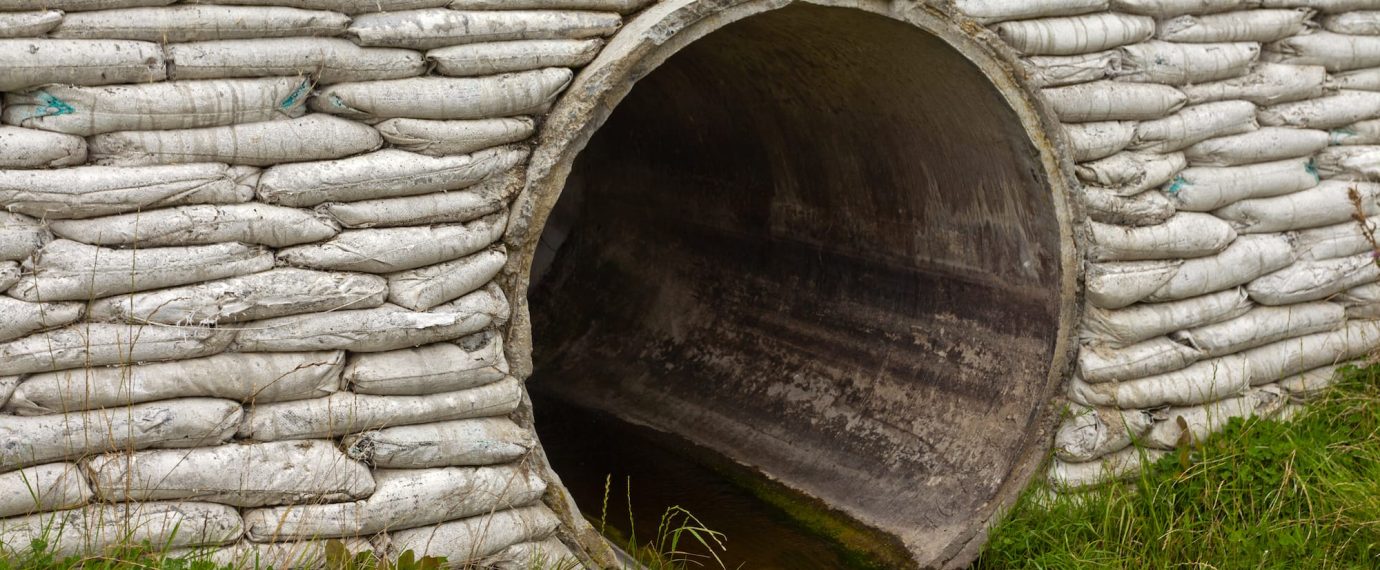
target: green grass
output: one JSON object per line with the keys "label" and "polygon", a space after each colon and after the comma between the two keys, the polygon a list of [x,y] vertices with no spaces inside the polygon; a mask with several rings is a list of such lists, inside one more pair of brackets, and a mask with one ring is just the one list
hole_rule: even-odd
{"label": "green grass", "polygon": [[1051,500],[1043,485],[1034,485],[991,532],[989,542],[974,569],[1154,568],[1233,569],[1380,569],[1380,399],[1380,365],[1363,369],[1347,368],[1340,373],[1338,384],[1290,421],[1235,421],[1197,448],[1167,456],[1130,483],[1111,485],[1078,495],[1062,494]]}

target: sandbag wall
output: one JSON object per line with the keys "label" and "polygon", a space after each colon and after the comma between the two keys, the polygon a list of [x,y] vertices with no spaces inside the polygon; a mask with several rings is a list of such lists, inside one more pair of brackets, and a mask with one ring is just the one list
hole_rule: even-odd
{"label": "sandbag wall", "polygon": [[1338,364],[1366,356],[1380,344],[1380,273],[1373,239],[1353,215],[1374,230],[1380,204],[1380,10],[1374,0],[1054,0],[1025,2],[959,0],[959,5],[1022,54],[1027,73],[1062,123],[1081,186],[1076,192],[1091,229],[1085,269],[1085,306],[1077,368],[1069,384],[1070,415],[1057,435],[1051,481],[1077,488],[1133,473],[1141,461],[1208,435],[1234,417],[1272,416],[1324,389]]}
{"label": "sandbag wall", "polygon": [[405,550],[506,569],[574,562],[572,550],[557,538],[558,517],[541,502],[548,484],[529,456],[536,438],[518,411],[525,397],[520,380],[510,376],[503,335],[512,295],[494,282],[508,259],[503,238],[510,200],[522,186],[529,140],[541,115],[637,5],[637,1],[341,0],[230,0],[220,4],[166,0],[6,0],[0,3],[0,292],[0,531],[0,544],[13,556],[41,537],[60,555],[93,553],[125,541],[209,554],[220,563],[309,566],[323,559],[326,539],[341,538],[349,549],[397,555]]}

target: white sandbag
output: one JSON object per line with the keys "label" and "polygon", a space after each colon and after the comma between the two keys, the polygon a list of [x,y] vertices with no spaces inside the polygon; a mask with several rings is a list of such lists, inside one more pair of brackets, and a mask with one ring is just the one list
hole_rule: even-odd
{"label": "white sandbag", "polygon": [[1338,34],[1326,31],[1316,31],[1311,33],[1294,36],[1268,44],[1262,57],[1264,61],[1297,65],[1321,65],[1331,72],[1345,71],[1370,67],[1380,67],[1380,37]]}
{"label": "white sandbag", "polygon": [[177,325],[205,325],[233,323],[315,312],[373,308],[383,304],[388,293],[386,281],[380,277],[355,273],[331,273],[289,268],[279,268],[265,272],[178,288],[163,289],[102,299],[92,303],[90,315],[92,320],[108,320],[132,322],[150,322]]}
{"label": "white sandbag", "polygon": [[1275,127],[1265,127],[1251,132],[1207,140],[1193,145],[1183,151],[1191,166],[1231,166],[1273,161],[1310,155],[1327,146],[1329,135],[1325,131]]}
{"label": "white sandbag", "polygon": [[316,569],[327,568],[328,543],[339,542],[350,555],[373,551],[373,546],[366,540],[358,538],[344,538],[330,540],[259,543],[243,540],[225,547],[201,547],[185,549],[168,549],[163,558],[177,558],[194,562],[208,562],[216,568],[249,569],[289,568],[298,569]]}
{"label": "white sandbag", "polygon": [[[539,505],[499,511],[481,516],[449,522],[434,526],[411,529],[391,533],[390,553],[399,553],[410,550],[422,555],[444,557],[449,560],[461,560],[474,561],[493,555],[515,544],[544,539],[552,535],[560,525],[560,521],[550,509],[543,505]],[[540,566],[547,569],[553,566]]]}
{"label": "white sandbag", "polygon": [[1252,281],[1246,288],[1254,301],[1267,305],[1281,305],[1321,299],[1342,291],[1380,279],[1380,271],[1373,251],[1353,256],[1320,260],[1300,260],[1290,266]]}
{"label": "white sandbag", "polygon": [[1183,262],[1182,260],[1149,261],[1100,263],[1088,263],[1085,281],[1085,297],[1091,305],[1108,309],[1116,309],[1128,306],[1143,299],[1162,287],[1175,276]]}
{"label": "white sandbag", "polygon": [[1328,85],[1331,88],[1346,90],[1358,90],[1370,92],[1380,91],[1380,68],[1372,68],[1338,74],[1329,76]]}
{"label": "white sandbag", "polygon": [[389,427],[432,423],[452,420],[504,416],[514,411],[522,400],[522,384],[516,379],[510,377],[502,381],[464,390],[419,396],[381,396],[339,392],[324,398],[258,405],[249,409],[239,431],[240,437],[261,441],[330,438]]}
{"label": "white sandbag", "polygon": [[1113,481],[1130,478],[1140,472],[1143,467],[1151,465],[1167,454],[1166,451],[1128,447],[1097,460],[1083,463],[1070,463],[1059,460],[1053,461],[1046,477],[1049,482],[1058,488],[1071,489],[1094,486]]}
{"label": "white sandbag", "polygon": [[1008,21],[1000,23],[993,28],[999,37],[1018,52],[1029,55],[1073,55],[1091,53],[1146,40],[1153,35],[1155,27],[1153,18],[1111,13],[1097,13],[1079,16],[1057,17],[1030,20]]}
{"label": "white sandbag", "polygon": [[591,62],[603,47],[604,42],[598,39],[580,40],[552,39],[476,43],[452,46],[429,50],[426,54],[427,59],[435,63],[437,73],[448,76],[477,76],[533,70],[550,67],[582,67]]}
{"label": "white sandbag", "polygon": [[1281,104],[1261,109],[1259,113],[1259,120],[1262,125],[1281,126],[1293,126],[1302,128],[1329,129],[1345,126],[1358,121],[1380,117],[1380,92],[1341,90],[1337,94],[1317,99]]}
{"label": "white sandbag", "polygon": [[1162,303],[1142,304],[1120,309],[1107,309],[1091,306],[1084,309],[1082,338],[1087,342],[1106,345],[1116,348],[1125,346],[1177,331],[1235,318],[1249,311],[1252,306],[1244,289],[1237,288],[1187,299]]}
{"label": "white sandbag", "polygon": [[88,139],[92,160],[98,164],[121,166],[138,166],[200,162],[223,162],[240,165],[265,166],[282,163],[334,159],[370,151],[382,146],[382,137],[369,126],[323,114],[311,114],[299,118],[228,126],[178,130],[126,131],[94,135]]}
{"label": "white sandbag", "polygon": [[0,375],[28,374],[38,372],[146,361],[159,361],[201,357],[224,351],[234,337],[233,331],[197,328],[176,329],[165,327],[147,327],[97,323],[85,323],[48,331],[0,344]]}
{"label": "white sandbag", "polygon": [[1122,66],[1116,80],[1181,85],[1219,80],[1244,75],[1260,54],[1260,45],[1250,42],[1187,44],[1152,40],[1152,41],[1120,47]]}
{"label": "white sandbag", "polygon": [[1171,200],[1159,191],[1146,191],[1134,196],[1124,197],[1098,187],[1086,187],[1076,194],[1084,207],[1084,211],[1091,220],[1103,224],[1126,226],[1153,226],[1165,223],[1175,214],[1175,208]]}
{"label": "white sandbag", "polygon": [[1063,421],[1055,436],[1054,447],[1056,456],[1063,461],[1074,462],[1088,461],[1128,447],[1134,439],[1141,437],[1152,425],[1151,413],[1139,410],[1125,411],[1108,408],[1095,408],[1070,404],[1068,411],[1069,417]]}
{"label": "white sandbag", "polygon": [[278,7],[249,7],[194,5],[178,5],[169,7],[135,8],[68,14],[50,35],[57,38],[114,39],[140,40],[167,43],[195,41],[308,36],[312,38],[344,34],[350,19],[343,14],[325,11],[309,11]]}
{"label": "white sandbag", "polygon": [[[1360,222],[1353,220],[1334,225],[1302,230],[1295,233],[1296,247],[1300,259],[1309,260],[1320,260],[1346,257],[1375,250]],[[1372,235],[1380,229],[1380,217],[1371,217],[1366,219],[1365,226]]]}
{"label": "white sandbag", "polygon": [[[369,498],[357,502],[319,505],[299,505],[250,510],[244,514],[248,539],[256,541],[279,540],[289,538],[357,537],[385,530],[413,528],[528,504],[540,498],[547,486],[536,474],[516,465],[495,467],[451,468],[415,470],[379,470],[375,472],[376,490]],[[398,533],[394,531],[391,535],[395,541]]]}
{"label": "white sandbag", "polygon": [[1118,153],[1129,145],[1135,133],[1135,123],[1127,121],[1105,121],[1097,122],[1067,124],[1062,126],[1064,136],[1072,152],[1073,159],[1077,162],[1096,160]]}
{"label": "white sandbag", "polygon": [[0,408],[3,408],[9,401],[18,384],[22,381],[22,377],[18,376],[9,376],[7,377],[0,377]]}
{"label": "white sandbag", "polygon": [[325,212],[347,228],[391,227],[469,222],[502,211],[508,202],[522,187],[522,173],[511,172],[495,175],[476,185],[462,191],[436,192],[418,196],[340,203],[329,203],[318,206],[318,210]]}
{"label": "white sandbag", "polygon": [[333,239],[321,244],[298,246],[278,251],[279,259],[288,265],[327,270],[359,271],[371,273],[389,273],[422,267],[456,259],[479,251],[501,239],[506,223],[506,218],[498,213],[469,223],[437,226],[377,229],[346,230]]}
{"label": "white sandbag", "polygon": [[126,502],[160,500],[186,500],[210,502],[240,507],[259,507],[271,505],[348,501],[366,497],[374,492],[375,485],[369,468],[345,456],[331,441],[305,441],[235,444],[185,450],[169,450],[106,454],[88,459],[84,463],[96,493],[106,502]]}
{"label": "white sandbag", "polygon": [[349,81],[371,81],[414,77],[425,73],[427,65],[421,53],[409,50],[377,48],[362,48],[347,40],[334,38],[267,38],[263,39],[225,40],[172,44],[167,46],[168,57],[175,65],[172,78],[177,80],[275,76],[311,77],[321,84]]}
{"label": "white sandbag", "polygon": [[1184,368],[1202,358],[1200,351],[1173,341],[1166,337],[1158,337],[1149,340],[1118,348],[1105,345],[1090,345],[1080,348],[1078,356],[1078,367],[1080,375],[1086,382],[1095,383],[1126,381],[1164,373]]}
{"label": "white sandbag", "polygon": [[[151,42],[116,40],[78,40],[35,38],[0,39],[0,68],[6,71],[0,78],[0,92],[18,91],[44,84],[102,85],[128,83],[143,83],[161,81],[167,78],[167,71],[161,46]],[[46,2],[44,8],[52,6],[52,2]]]}
{"label": "white sandbag", "polygon": [[1324,29],[1340,34],[1359,35],[1380,35],[1380,10],[1374,11],[1358,11],[1327,15],[1319,20]]}
{"label": "white sandbag", "polygon": [[587,570],[574,553],[555,536],[544,540],[532,542],[522,542],[508,547],[492,555],[486,557],[480,562],[483,567],[498,570],[527,570],[531,568],[558,568],[566,570]]}
{"label": "white sandbag", "polygon": [[1367,284],[1352,288],[1332,299],[1333,302],[1339,303],[1349,307],[1359,305],[1363,305],[1380,303],[1380,284]]}
{"label": "white sandbag", "polygon": [[[1109,0],[1034,0],[1015,3],[1004,0],[955,0],[954,4],[960,12],[981,23],[987,24],[1009,20],[1018,20],[1059,16],[1069,16],[1104,11],[1109,7]],[[487,2],[491,3],[506,2],[510,0],[456,0],[457,3],[476,2]]]}
{"label": "white sandbag", "polygon": [[208,245],[227,242],[238,242],[276,247],[284,247],[329,239],[340,231],[334,220],[311,211],[253,203],[227,205],[194,205],[82,220],[57,220],[49,223],[52,231],[61,237],[93,245],[152,247],[180,245]]}
{"label": "white sandbag", "polygon": [[1262,0],[1261,5],[1267,8],[1275,8],[1304,6],[1313,8],[1324,14],[1362,10],[1373,7],[1373,0]]}
{"label": "white sandbag", "polygon": [[48,232],[38,220],[25,215],[0,211],[0,261],[21,260],[27,259],[48,241]]}
{"label": "white sandbag", "polygon": [[1173,449],[1182,443],[1193,445],[1198,444],[1210,435],[1223,429],[1232,418],[1270,417],[1279,412],[1287,402],[1282,390],[1272,387],[1251,390],[1242,396],[1205,405],[1185,408],[1174,408],[1163,412],[1167,420],[1156,424],[1145,438],[1146,445],[1162,449]]}
{"label": "white sandbag", "polygon": [[86,455],[114,451],[154,448],[182,448],[218,445],[233,437],[244,412],[238,403],[225,400],[202,398],[188,398],[82,412],[30,417],[7,417],[0,425],[0,471],[7,471],[26,466],[82,457]]}
{"label": "white sandbag", "polygon": [[203,2],[213,1],[218,4],[250,5],[257,6],[284,6],[301,9],[326,10],[350,14],[356,14],[383,11],[392,11],[442,7],[451,0],[196,0]]}
{"label": "white sandbag", "polygon": [[360,156],[340,160],[283,165],[267,169],[260,179],[257,193],[263,201],[287,206],[308,207],[327,202],[347,202],[424,194],[469,187],[521,163],[529,154],[525,149],[501,147],[458,156],[435,157],[392,149],[386,149]]}
{"label": "white sandbag", "polygon": [[85,166],[48,171],[0,170],[0,199],[10,211],[46,219],[66,219],[85,218],[164,207],[193,204],[241,203],[253,199],[253,184],[259,175],[257,169],[246,167],[229,167],[223,164],[189,164],[184,165],[131,168]]}
{"label": "white sandbag", "polygon": [[63,13],[56,10],[45,9],[25,12],[0,12],[0,38],[29,38],[42,36],[57,25],[63,19]]}
{"label": "white sandbag", "polygon": [[1321,181],[1309,158],[1295,158],[1278,161],[1231,167],[1191,167],[1180,172],[1163,190],[1174,199],[1177,209],[1184,211],[1204,212],[1214,210],[1245,199],[1266,198],[1288,194],[1312,188]]}
{"label": "white sandbag", "polygon": [[1262,0],[1112,0],[1111,5],[1112,10],[1149,16],[1161,19],[1186,14],[1206,14],[1260,7]]}
{"label": "white sandbag", "polygon": [[1337,382],[1337,370],[1343,365],[1328,365],[1291,376],[1279,382],[1278,386],[1288,392],[1292,400],[1298,402],[1305,402],[1315,399],[1324,393]]}
{"label": "white sandbag", "polygon": [[506,264],[508,258],[504,249],[500,246],[451,261],[388,275],[388,302],[414,310],[423,311],[458,298],[479,288],[493,280]]}
{"label": "white sandbag", "polygon": [[1282,307],[1267,306],[1257,307],[1237,318],[1171,334],[1171,338],[1194,347],[1213,357],[1231,354],[1289,338],[1331,330],[1340,326],[1345,319],[1344,309],[1340,304],[1326,303],[1301,303]]}
{"label": "white sandbag", "polygon": [[86,162],[88,153],[87,143],[82,138],[70,135],[10,126],[0,126],[0,168],[26,169],[37,168],[52,168],[79,165]]}
{"label": "white sandbag", "polygon": [[[0,475],[0,517],[10,517],[30,514],[36,512],[59,510],[79,507],[89,502],[94,496],[85,476],[77,465],[72,463],[51,463],[36,466]],[[10,545],[16,547],[23,545]]]}
{"label": "white sandbag", "polygon": [[1240,233],[1257,233],[1276,232],[1320,227],[1347,221],[1357,209],[1349,197],[1354,191],[1359,197],[1363,214],[1370,215],[1380,214],[1380,184],[1374,183],[1325,180],[1313,188],[1275,197],[1242,200],[1214,211],[1215,216],[1227,221]]}
{"label": "white sandbag", "polygon": [[1270,42],[1298,34],[1305,30],[1313,11],[1306,9],[1284,9],[1280,10],[1251,10],[1199,16],[1189,15],[1177,16],[1160,22],[1157,27],[1156,38],[1166,41],[1200,43],[1225,42]]}
{"label": "white sandbag", "polygon": [[443,120],[481,119],[542,113],[569,84],[574,74],[566,68],[549,68],[541,70],[474,78],[426,77],[362,83],[345,83],[326,87],[309,101],[308,106],[314,110],[360,120],[370,120],[400,117]]}
{"label": "white sandbag", "polygon": [[[610,11],[626,14],[634,12],[649,4],[655,0],[449,0],[449,8],[459,10],[502,10],[525,9],[550,10],[560,9],[569,10],[583,10]],[[1047,3],[1054,2],[1065,3],[1080,2],[1087,3],[1099,0],[1039,0],[1034,3]]]}
{"label": "white sandbag", "polygon": [[243,532],[243,521],[234,508],[217,504],[186,502],[169,503],[152,502],[129,505],[94,505],[72,510],[52,512],[0,520],[0,544],[14,545],[19,553],[28,550],[33,541],[41,539],[46,546],[45,553],[61,558],[80,555],[102,556],[116,548],[130,548],[134,545],[150,544],[156,549],[191,547],[224,544],[237,540]]}
{"label": "white sandbag", "polygon": [[1180,87],[1191,105],[1222,100],[1244,100],[1260,105],[1269,105],[1318,97],[1323,95],[1327,73],[1322,66],[1309,66],[1260,63],[1255,66],[1250,73],[1234,78]]}
{"label": "white sandbag", "polygon": [[622,19],[618,14],[584,11],[466,11],[447,9],[426,9],[420,10],[371,13],[355,16],[346,34],[362,46],[394,47],[425,50],[461,44],[515,40],[555,39],[581,39],[612,35],[622,26]]}
{"label": "white sandbag", "polygon": [[1122,152],[1100,160],[1080,164],[1076,166],[1076,173],[1079,179],[1089,184],[1120,196],[1132,196],[1160,186],[1169,181],[1188,165],[1182,153],[1159,154],[1144,152]]}
{"label": "white sandbag", "polygon": [[1186,107],[1166,118],[1138,123],[1135,130],[1135,135],[1129,147],[1133,150],[1160,153],[1176,151],[1211,138],[1245,133],[1257,130],[1256,107],[1247,101],[1222,101]]}
{"label": "white sandbag", "polygon": [[1362,121],[1343,127],[1331,130],[1330,145],[1373,145],[1380,144],[1380,119],[1374,120]]}
{"label": "white sandbag", "polygon": [[33,374],[17,386],[13,396],[0,412],[25,416],[59,414],[68,411],[110,408],[148,402],[181,398],[208,397],[258,404],[328,396],[339,389],[345,355],[339,351],[277,354],[258,353],[250,354],[230,353],[172,362],[99,367]]}
{"label": "white sandbag", "polygon": [[117,9],[122,8],[146,6],[161,6],[171,4],[178,0],[6,0],[6,3],[0,9],[5,11],[16,10],[28,10],[49,9],[70,12]]}
{"label": "white sandbag", "polygon": [[8,297],[0,297],[0,342],[16,339],[37,331],[66,325],[76,321],[82,317],[86,306],[80,303],[32,303]]}
{"label": "white sandbag", "polygon": [[386,428],[344,437],[342,444],[350,457],[380,468],[417,468],[492,465],[514,461],[525,455],[536,444],[532,433],[506,418],[482,418]]}
{"label": "white sandbag", "polygon": [[1238,354],[1201,361],[1181,369],[1157,375],[1117,382],[1089,383],[1077,378],[1070,381],[1069,396],[1073,401],[1091,406],[1108,406],[1130,409],[1154,408],[1169,405],[1193,405],[1216,401],[1243,393],[1251,385],[1250,368],[1245,357]]}
{"label": "white sandbag", "polygon": [[13,284],[17,282],[20,276],[20,268],[18,262],[8,261],[0,262],[0,291],[8,290]]}
{"label": "white sandbag", "polygon": [[1212,215],[1188,212],[1176,214],[1163,224],[1145,227],[1114,226],[1095,222],[1091,223],[1092,242],[1086,252],[1088,259],[1095,261],[1127,261],[1200,257],[1216,254],[1226,248],[1237,236],[1231,225]]}
{"label": "white sandbag", "polygon": [[1254,385],[1268,384],[1316,368],[1367,357],[1380,345],[1380,320],[1349,321],[1345,326],[1335,331],[1308,335],[1280,341],[1243,352],[1251,367],[1251,378]]}
{"label": "white sandbag", "polygon": [[1031,56],[1022,60],[1022,66],[1034,87],[1050,87],[1089,82],[1108,78],[1120,70],[1120,53],[1114,50],[1069,56]]}
{"label": "white sandbag", "polygon": [[1185,260],[1172,277],[1159,288],[1142,299],[1149,302],[1163,302],[1194,297],[1243,285],[1259,277],[1287,266],[1294,261],[1293,245],[1287,236],[1279,234],[1242,235],[1218,255]]}
{"label": "white sandbag", "polygon": [[502,336],[491,331],[460,339],[454,343],[441,343],[395,351],[352,355],[342,378],[351,391],[362,394],[393,395],[423,395],[467,389],[492,383],[508,376],[509,367],[503,351]]}
{"label": "white sandbag", "polygon": [[274,266],[273,254],[260,248],[233,243],[204,246],[172,247],[135,250],[108,249],[67,240],[56,240],[44,247],[31,265],[33,273],[22,277],[8,292],[12,296],[31,302],[93,299],[127,293],[220,279],[264,271]]}
{"label": "white sandbag", "polygon": [[506,312],[506,300],[495,299],[492,290],[484,289],[461,298],[468,303],[483,305],[480,310],[467,313],[453,312],[413,312],[389,303],[373,309],[339,311],[275,318],[252,322],[239,331],[236,348],[243,351],[269,351],[273,352],[307,350],[345,349],[357,352],[380,352],[455,339],[481,330],[493,323],[500,311]]}
{"label": "white sandbag", "polygon": [[1170,86],[1146,83],[1128,83],[1108,80],[1068,86],[1042,89],[1041,93],[1062,122],[1082,122],[1124,120],[1149,120],[1162,118],[1176,111],[1186,103],[1187,98],[1180,90]]}
{"label": "white sandbag", "polygon": [[534,120],[527,117],[445,121],[398,118],[386,120],[374,126],[391,146],[399,149],[434,156],[459,155],[525,140],[535,132]]}
{"label": "white sandbag", "polygon": [[1353,145],[1341,147],[1330,147],[1319,152],[1315,157],[1314,162],[1320,176],[1340,180],[1365,180],[1380,181],[1380,146],[1364,145]]}
{"label": "white sandbag", "polygon": [[49,85],[32,91],[6,94],[4,111],[0,116],[7,124],[85,136],[118,131],[180,129],[217,126],[297,117],[303,114],[311,84],[299,78],[249,79],[191,81],[96,87]]}

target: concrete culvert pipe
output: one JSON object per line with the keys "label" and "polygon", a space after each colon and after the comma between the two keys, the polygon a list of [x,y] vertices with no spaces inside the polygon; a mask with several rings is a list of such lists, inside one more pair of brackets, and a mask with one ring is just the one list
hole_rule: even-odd
{"label": "concrete culvert pipe", "polygon": [[531,221],[511,231],[528,233],[530,323],[535,385],[575,402],[685,437],[753,467],[895,538],[920,567],[963,565],[975,555],[986,525],[1023,487],[1048,449],[1054,392],[1066,368],[1074,301],[1074,248],[1058,169],[1038,113],[988,44],[920,9],[890,13],[869,2],[800,3],[748,2],[718,11],[716,2],[673,2],[654,7],[632,21],[580,78],[551,115],[529,181]]}

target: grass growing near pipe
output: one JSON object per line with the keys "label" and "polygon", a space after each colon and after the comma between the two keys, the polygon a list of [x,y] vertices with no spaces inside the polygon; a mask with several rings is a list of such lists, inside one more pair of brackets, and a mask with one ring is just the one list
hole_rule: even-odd
{"label": "grass growing near pipe", "polygon": [[1235,421],[1194,449],[1167,456],[1126,485],[1111,485],[1086,493],[1041,499],[1048,489],[1032,488],[993,530],[975,569],[1172,568],[1219,569],[1347,569],[1380,568],[1380,365],[1360,369],[1348,367],[1340,372],[1337,385],[1290,421]]}

